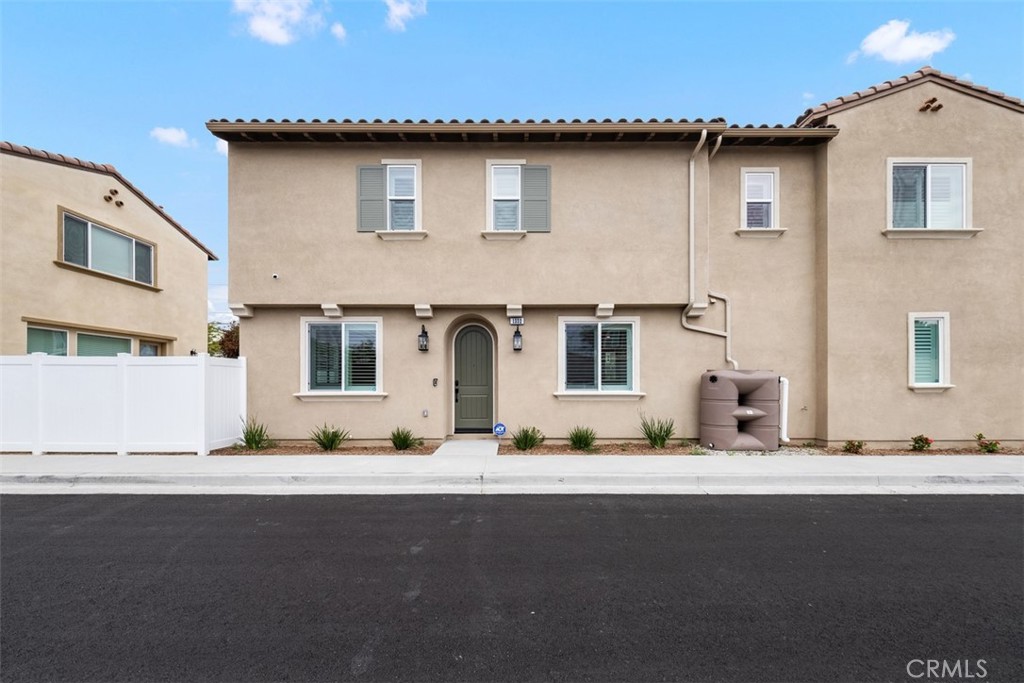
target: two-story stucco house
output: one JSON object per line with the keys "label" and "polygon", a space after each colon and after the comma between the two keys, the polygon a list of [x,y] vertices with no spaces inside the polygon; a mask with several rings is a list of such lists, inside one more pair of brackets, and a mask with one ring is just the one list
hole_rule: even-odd
{"label": "two-story stucco house", "polygon": [[105,356],[127,353],[135,355],[182,355],[206,350],[207,262],[216,256],[110,165],[100,164],[0,141],[0,171],[2,175],[2,230],[0,234],[0,356],[42,352],[54,355]]}
{"label": "two-story stucco house", "polygon": [[722,120],[580,121],[209,121],[208,130],[229,143],[230,295],[250,366],[250,408],[279,438],[302,438],[325,421],[349,427],[357,438],[384,438],[398,425],[431,439],[489,430],[494,422],[537,426],[551,438],[562,438],[573,425],[590,425],[604,439],[638,438],[639,414],[674,418],[683,436],[696,436],[699,416],[698,380],[705,369],[771,369],[790,380],[789,433],[794,440],[898,442],[921,432],[943,442],[966,442],[978,431],[1010,442],[1024,439],[1024,229],[1024,105],[1021,100],[927,69],[808,110],[792,126],[734,126]]}

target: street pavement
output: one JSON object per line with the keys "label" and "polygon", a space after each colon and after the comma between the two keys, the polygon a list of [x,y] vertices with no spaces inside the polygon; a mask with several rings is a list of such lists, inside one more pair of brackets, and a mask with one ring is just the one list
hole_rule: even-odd
{"label": "street pavement", "polygon": [[4,683],[39,681],[725,681],[916,681],[933,660],[985,681],[1024,681],[1024,496],[243,496],[10,495],[0,498],[0,658]]}
{"label": "street pavement", "polygon": [[0,455],[0,492],[11,494],[59,493],[330,494],[460,493],[465,494],[573,493],[752,494],[925,494],[946,493],[1024,494],[1024,457],[1018,455],[918,456],[845,456],[762,454],[713,452],[705,456],[599,456],[585,455],[523,456],[497,455],[497,443],[493,441],[448,441],[431,456],[216,456],[174,455]]}

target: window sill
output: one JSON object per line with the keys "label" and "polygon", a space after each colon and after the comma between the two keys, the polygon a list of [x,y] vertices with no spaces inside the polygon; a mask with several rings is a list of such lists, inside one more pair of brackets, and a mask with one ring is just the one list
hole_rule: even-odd
{"label": "window sill", "polygon": [[787,231],[786,229],[780,228],[742,228],[734,232],[737,236],[745,238],[755,238],[766,239],[777,238]]}
{"label": "window sill", "polygon": [[619,391],[587,392],[575,392],[563,391],[554,393],[555,397],[560,400],[601,401],[636,401],[646,396],[645,392]]}
{"label": "window sill", "polygon": [[151,285],[124,278],[88,268],[58,260],[52,262],[59,267],[65,269],[124,284],[155,292],[159,292],[163,291],[162,289]]}
{"label": "window sill", "polygon": [[385,392],[371,393],[337,392],[324,391],[320,392],[299,392],[292,395],[303,402],[377,402],[382,401],[388,394]]}
{"label": "window sill", "polygon": [[508,230],[504,231],[481,231],[481,235],[485,240],[494,241],[518,241],[525,237],[527,233],[525,231],[517,230]]}
{"label": "window sill", "polygon": [[955,385],[947,384],[936,384],[918,385],[912,384],[907,387],[917,393],[941,393],[953,388],[955,388]]}
{"label": "window sill", "polygon": [[972,238],[984,230],[981,229],[939,229],[917,228],[900,228],[898,229],[889,229],[882,231],[882,234],[889,239],[968,239]]}
{"label": "window sill", "polygon": [[425,239],[428,233],[422,230],[382,230],[375,233],[381,240],[388,241],[419,241]]}

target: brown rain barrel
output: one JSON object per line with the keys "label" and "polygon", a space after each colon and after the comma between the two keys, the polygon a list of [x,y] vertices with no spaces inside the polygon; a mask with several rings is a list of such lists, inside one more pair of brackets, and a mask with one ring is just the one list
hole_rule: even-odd
{"label": "brown rain barrel", "polygon": [[703,447],[719,450],[779,450],[780,411],[780,376],[770,371],[752,370],[710,370],[702,375],[700,389],[700,442]]}

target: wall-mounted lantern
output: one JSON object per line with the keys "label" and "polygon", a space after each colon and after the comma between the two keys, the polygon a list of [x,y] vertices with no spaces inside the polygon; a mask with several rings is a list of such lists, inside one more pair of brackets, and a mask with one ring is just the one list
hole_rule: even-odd
{"label": "wall-mounted lantern", "polygon": [[518,326],[517,326],[512,338],[513,344],[513,350],[517,352],[522,350],[523,338]]}
{"label": "wall-mounted lantern", "polygon": [[421,331],[417,337],[418,341],[418,347],[419,351],[423,352],[427,352],[429,348],[429,336],[425,328],[425,325],[421,325]]}

